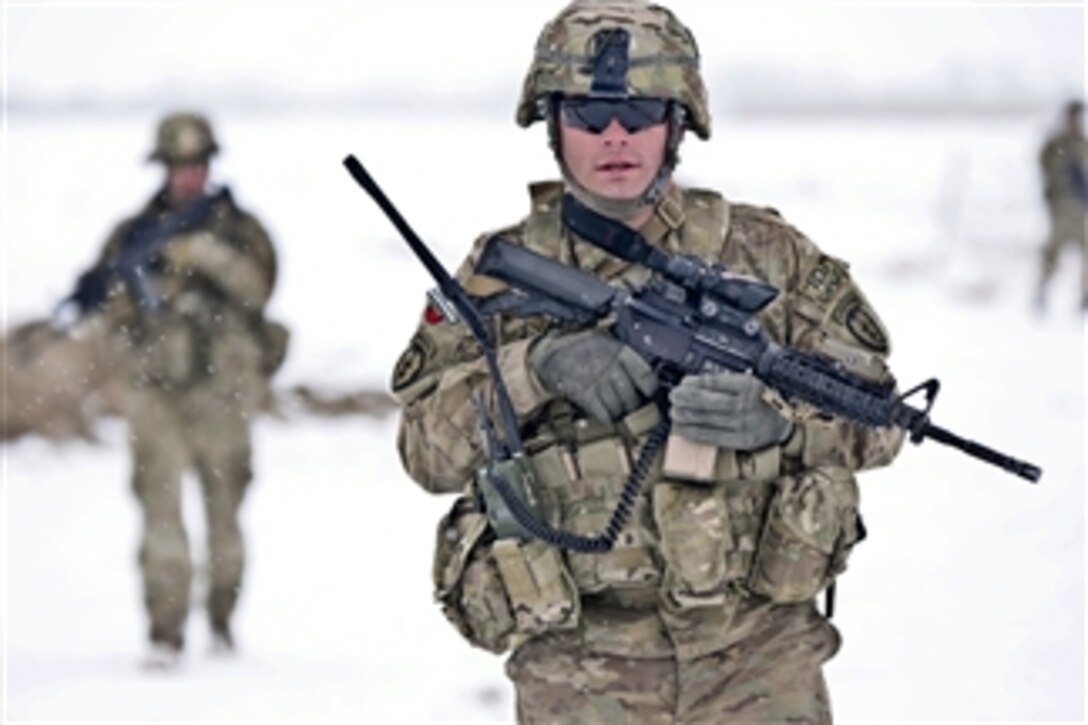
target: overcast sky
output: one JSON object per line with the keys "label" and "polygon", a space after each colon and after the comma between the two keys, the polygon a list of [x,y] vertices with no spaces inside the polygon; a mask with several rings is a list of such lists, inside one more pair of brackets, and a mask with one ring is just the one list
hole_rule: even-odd
{"label": "overcast sky", "polygon": [[[563,4],[550,0],[396,2],[362,0],[351,4],[313,1],[307,3],[189,2],[5,2],[6,76],[9,94],[53,97],[100,92],[128,96],[162,84],[197,85],[244,81],[299,93],[335,94],[373,87],[472,91],[520,81],[540,28]],[[741,3],[718,0],[676,0],[668,4],[694,29],[708,69],[777,68],[870,87],[887,83],[947,83],[948,70],[993,67],[1020,87],[1057,95],[1073,93],[1083,86],[1085,21],[1083,3],[807,3]]]}

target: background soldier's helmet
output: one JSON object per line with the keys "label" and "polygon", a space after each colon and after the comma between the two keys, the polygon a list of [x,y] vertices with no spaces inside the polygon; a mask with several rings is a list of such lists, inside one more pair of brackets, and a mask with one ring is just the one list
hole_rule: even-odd
{"label": "background soldier's helmet", "polygon": [[206,118],[196,113],[180,112],[165,116],[160,122],[157,129],[155,148],[149,156],[149,160],[161,161],[167,165],[207,162],[219,149],[210,125]]}
{"label": "background soldier's helmet", "polygon": [[[640,0],[575,0],[544,28],[537,41],[534,59],[526,76],[516,115],[518,124],[524,127],[547,117],[549,99],[555,95],[621,97],[653,97],[671,99],[682,105],[686,112],[686,123],[702,140],[709,137],[711,128],[706,90],[699,69],[700,56],[693,34],[667,8]],[[616,30],[626,31],[627,52],[621,55],[620,82],[611,88],[601,88],[600,71],[593,66],[601,56],[601,40]]]}

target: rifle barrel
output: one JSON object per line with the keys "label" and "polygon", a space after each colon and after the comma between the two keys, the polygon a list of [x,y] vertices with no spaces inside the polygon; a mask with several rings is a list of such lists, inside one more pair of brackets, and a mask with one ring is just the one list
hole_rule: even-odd
{"label": "rifle barrel", "polygon": [[1040,467],[1007,455],[974,441],[963,438],[939,426],[929,423],[921,431],[922,438],[931,438],[935,441],[955,448],[967,454],[992,464],[1034,483],[1038,482],[1042,472]]}

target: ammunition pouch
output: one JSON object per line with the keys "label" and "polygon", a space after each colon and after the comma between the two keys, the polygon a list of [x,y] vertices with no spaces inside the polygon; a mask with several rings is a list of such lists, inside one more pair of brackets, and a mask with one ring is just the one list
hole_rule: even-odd
{"label": "ammunition pouch", "polygon": [[[549,416],[549,424],[527,440],[526,447],[536,480],[541,515],[554,526],[584,536],[596,536],[602,532],[615,511],[638,450],[659,420],[656,405],[648,404],[614,424],[557,415]],[[611,603],[634,607],[651,603],[660,575],[647,534],[648,510],[643,496],[635,500],[628,522],[609,551],[590,553],[568,550],[563,552],[578,591],[584,595],[604,593]],[[651,470],[646,480],[652,480],[655,475]]]}
{"label": "ammunition pouch", "polygon": [[661,588],[664,606],[677,611],[704,606],[720,605],[725,602],[728,577],[727,556],[735,547],[723,486],[699,487],[662,480],[652,490],[653,513],[659,529],[661,554],[665,564]]}
{"label": "ammunition pouch", "polygon": [[548,631],[577,628],[580,617],[580,603],[577,590],[558,550],[538,540],[523,542],[515,538],[492,539],[487,516],[475,510],[472,496],[462,496],[439,524],[433,570],[436,597],[447,617],[472,644],[497,653],[513,648],[526,638]]}
{"label": "ammunition pouch", "polygon": [[845,468],[817,467],[796,476],[784,476],[777,482],[769,507],[747,585],[748,590],[781,603],[790,603],[808,600],[831,583],[835,576],[843,571],[852,548],[860,540],[862,529],[858,512],[858,490],[853,475]]}
{"label": "ammunition pouch", "polygon": [[473,504],[470,498],[462,496],[438,525],[432,573],[436,597],[445,615],[467,640],[475,645],[494,652],[502,652],[510,647],[515,624],[496,565],[487,555],[487,548],[482,539],[488,530],[487,516],[473,510]]}
{"label": "ammunition pouch", "polygon": [[676,456],[675,450],[667,451],[664,476],[652,489],[653,517],[658,531],[663,570],[660,601],[669,611],[678,612],[707,607],[719,607],[742,590],[756,554],[763,514],[770,494],[770,482],[777,477],[780,459],[777,447],[749,453],[718,449],[708,463],[700,451],[688,450],[682,439],[670,440],[670,446],[686,452]]}
{"label": "ammunition pouch", "polygon": [[499,539],[492,544],[492,554],[513,612],[518,635],[529,637],[548,631],[575,629],[580,617],[580,601],[576,587],[558,549],[536,539],[526,542],[509,539]]}
{"label": "ammunition pouch", "polygon": [[827,466],[810,468],[795,476],[781,474],[781,451],[778,447],[747,453],[718,449],[714,458],[678,439],[675,451],[667,451],[663,478],[652,489],[653,512],[664,569],[661,591],[663,607],[675,612],[722,605],[734,592],[762,595],[782,604],[806,601],[828,586],[845,568],[849,554],[862,535],[855,478],[847,469]]}

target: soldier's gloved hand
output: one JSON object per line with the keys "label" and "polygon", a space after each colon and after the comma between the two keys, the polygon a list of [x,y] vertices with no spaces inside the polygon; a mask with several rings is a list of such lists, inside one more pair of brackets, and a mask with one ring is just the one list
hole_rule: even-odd
{"label": "soldier's gloved hand", "polygon": [[229,263],[229,250],[224,248],[224,244],[213,233],[205,231],[198,231],[185,234],[174,237],[166,244],[162,254],[166,261],[172,268],[181,270],[197,266],[212,267]]}
{"label": "soldier's gloved hand", "polygon": [[631,348],[606,333],[589,330],[566,335],[546,335],[535,344],[529,354],[529,363],[543,386],[549,392],[567,398],[592,417],[605,422],[613,422],[641,406],[657,390],[657,377],[652,368]]}
{"label": "soldier's gloved hand", "polygon": [[717,373],[687,376],[670,392],[671,414],[675,432],[692,441],[736,450],[751,451],[784,442],[792,432],[793,424],[763,399],[764,384],[755,376],[726,371]]}

